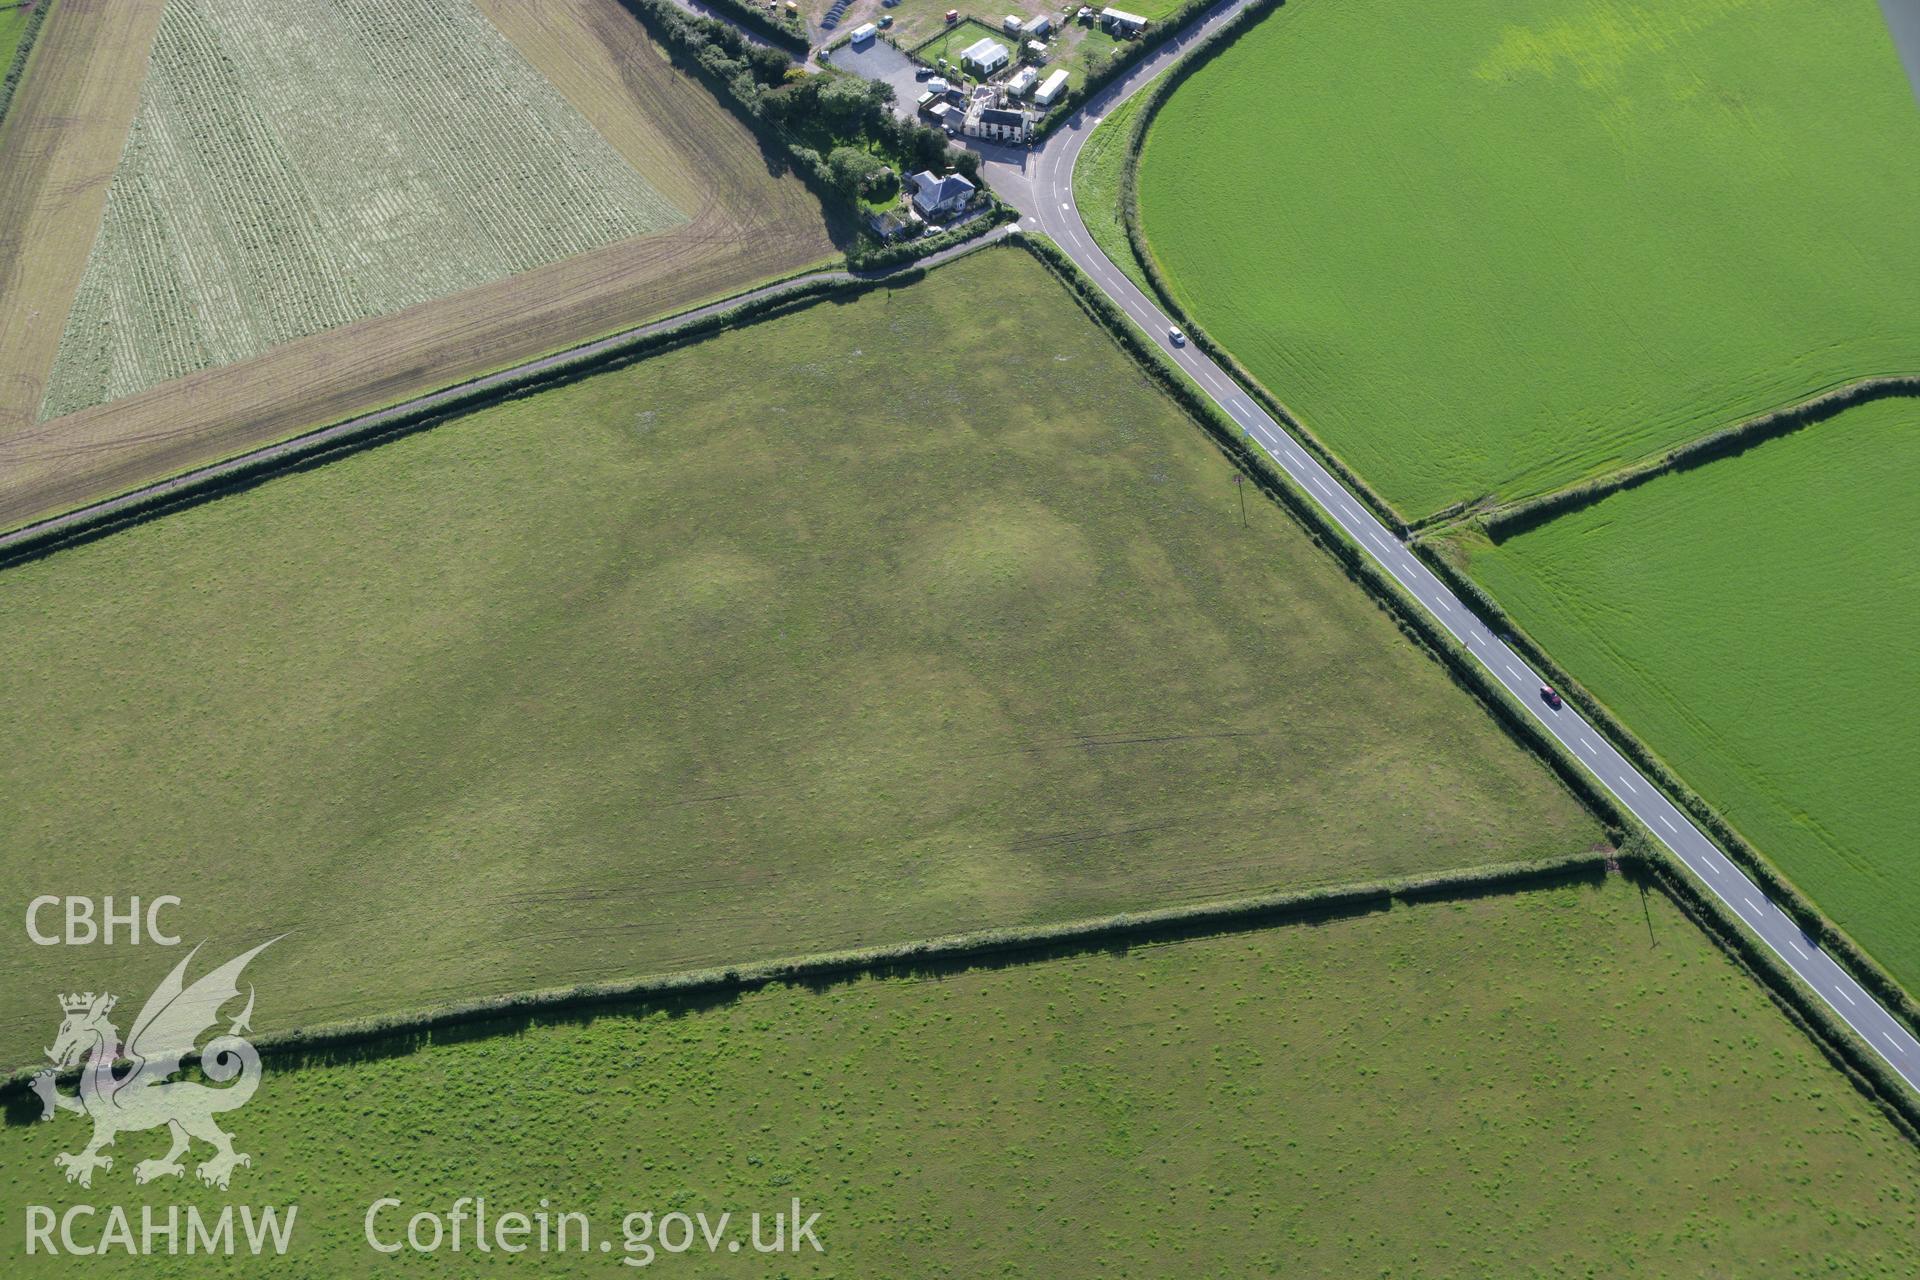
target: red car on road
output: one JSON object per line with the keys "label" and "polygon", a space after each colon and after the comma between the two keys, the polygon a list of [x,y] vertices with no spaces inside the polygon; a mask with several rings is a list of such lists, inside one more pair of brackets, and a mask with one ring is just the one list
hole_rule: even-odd
{"label": "red car on road", "polygon": [[1540,691],[1541,698],[1552,709],[1560,709],[1562,705],[1562,698],[1551,686],[1542,685]]}

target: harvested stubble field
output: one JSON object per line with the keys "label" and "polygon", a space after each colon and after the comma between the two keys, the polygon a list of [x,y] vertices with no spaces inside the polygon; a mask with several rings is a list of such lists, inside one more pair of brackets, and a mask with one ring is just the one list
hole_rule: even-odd
{"label": "harvested stubble field", "polygon": [[1550,491],[1859,377],[1920,372],[1920,165],[1920,116],[1874,0],[1689,0],[1650,6],[1619,0],[1472,0],[1428,8],[1370,0],[1295,0],[1261,23],[1177,90],[1149,130],[1139,172],[1140,217],[1151,248],[1183,306],[1409,519],[1489,493],[1504,501]]}
{"label": "harvested stubble field", "polygon": [[[237,1172],[231,1197],[176,1183],[137,1188],[115,1167],[114,1201],[300,1204],[297,1262],[321,1275],[364,1274],[373,1255],[361,1236],[366,1207],[385,1195],[403,1201],[375,1219],[383,1241],[403,1233],[407,1216],[483,1191],[493,1215],[542,1203],[583,1213],[621,1257],[626,1212],[736,1212],[735,1230],[800,1198],[825,1251],[784,1258],[656,1254],[655,1263],[694,1274],[900,1276],[1813,1275],[1910,1277],[1920,1263],[1920,1155],[1669,902],[1614,880],[1598,887],[1545,890],[958,973],[764,989],[723,1004],[658,1007],[432,1045],[410,1053],[267,1073],[261,1095],[232,1122],[255,1165]],[[0,1129],[8,1201],[46,1201],[54,1153],[78,1142],[78,1121]],[[612,1262],[596,1250],[539,1259],[566,1274],[609,1274]],[[381,1259],[382,1269],[443,1273],[453,1255]],[[71,1260],[34,1258],[18,1275],[71,1275]],[[153,1275],[198,1275],[192,1259],[156,1257]],[[500,1264],[470,1249],[456,1259],[468,1275]],[[155,1137],[124,1137],[121,1160],[147,1155]]]}
{"label": "harvested stubble field", "polygon": [[[578,254],[453,294],[284,343],[254,358],[194,372],[109,404],[34,424],[54,352],[50,344],[23,361],[0,404],[0,528],[17,524],[453,381],[554,351],[818,262],[833,250],[821,208],[794,176],[776,176],[752,135],[701,87],[673,69],[617,0],[554,0],[536,6],[483,0],[479,6],[525,59],[647,184],[691,221]],[[65,319],[88,243],[56,242],[69,224],[48,217],[16,245],[22,264],[37,264],[41,279],[0,304],[0,337],[12,312]],[[52,118],[41,136],[60,163],[73,163],[78,140]],[[54,280],[64,259],[68,283],[64,293]],[[5,138],[0,138],[0,174],[7,174]],[[65,14],[55,14],[46,34],[59,30]],[[11,185],[0,176],[0,201]]]}
{"label": "harvested stubble field", "polygon": [[[0,353],[0,451],[37,417],[72,297],[79,284],[116,164],[137,105],[148,52],[165,0],[62,0],[41,26],[30,75],[18,86],[0,130]],[[0,493],[13,484],[14,468],[0,464]]]}
{"label": "harvested stubble field", "polygon": [[[911,287],[816,307],[470,417],[0,574],[0,707],[14,737],[0,765],[0,874],[24,882],[51,861],[96,892],[181,894],[189,934],[232,941],[295,930],[261,961],[284,1027],[567,983],[1573,852],[1601,838],[1595,821],[1278,511],[1256,501],[1243,531],[1229,465],[1024,252],[1000,247],[964,258]],[[44,1045],[45,991],[84,980],[64,968],[0,990],[0,1048],[16,1064]],[[91,957],[85,983],[131,987],[140,955],[122,947]],[[1,930],[0,965],[25,976],[52,962]]]}
{"label": "harvested stubble field", "polygon": [[683,222],[687,219],[618,154],[468,0],[168,0],[154,41],[142,97],[48,386],[42,417],[58,417],[196,370],[245,359],[302,336],[431,300]]}
{"label": "harvested stubble field", "polygon": [[1912,497],[1920,488],[1920,404],[1910,400],[1875,402],[1738,456],[1662,477],[1472,555],[1471,570],[1546,648],[1910,989],[1920,989],[1920,850],[1914,845],[1911,806],[1920,750],[1909,696],[1920,684],[1920,521]]}

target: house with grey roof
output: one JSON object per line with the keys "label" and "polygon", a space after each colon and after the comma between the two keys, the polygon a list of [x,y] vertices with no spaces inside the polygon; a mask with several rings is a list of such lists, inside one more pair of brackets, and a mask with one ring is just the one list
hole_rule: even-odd
{"label": "house with grey roof", "polygon": [[963,212],[971,203],[976,193],[976,185],[958,173],[936,175],[927,169],[910,176],[911,189],[910,197],[913,209],[925,220],[932,222],[943,220]]}

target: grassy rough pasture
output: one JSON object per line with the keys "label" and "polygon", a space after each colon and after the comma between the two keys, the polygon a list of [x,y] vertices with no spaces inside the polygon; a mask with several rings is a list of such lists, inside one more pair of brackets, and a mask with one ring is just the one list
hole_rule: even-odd
{"label": "grassy rough pasture", "polygon": [[1920,989],[1920,863],[1910,810],[1920,751],[1910,700],[1920,681],[1920,522],[1912,498],[1920,486],[1920,403],[1886,400],[1849,410],[1836,419],[1694,471],[1667,475],[1472,556],[1471,568],[1523,625],[1834,918],[1913,989]]}
{"label": "grassy rough pasture", "polygon": [[142,98],[49,384],[42,416],[57,417],[205,367],[242,360],[299,337],[439,297],[685,221],[686,217],[629,165],[467,0],[243,0],[167,0]]}
{"label": "grassy rough pasture", "polygon": [[[789,1260],[659,1256],[674,1274],[1170,1276],[1800,1275],[1911,1276],[1920,1264],[1920,1156],[1662,896],[1644,900],[1619,880],[1595,888],[1552,890],[931,978],[868,980],[823,990],[767,989],[723,1006],[613,1014],[341,1066],[268,1072],[261,1095],[231,1121],[254,1160],[228,1195],[107,1175],[115,1202],[299,1203],[295,1262],[320,1275],[366,1274],[373,1256],[360,1236],[366,1206],[383,1195],[442,1213],[456,1196],[484,1190],[492,1213],[541,1201],[586,1213],[618,1245],[620,1216],[634,1209],[751,1213],[802,1198],[827,1252]],[[77,1121],[0,1129],[0,1193],[9,1204],[70,1202],[50,1158],[76,1140]],[[564,1274],[610,1275],[607,1255],[542,1257]],[[381,1268],[444,1275],[454,1254]],[[460,1274],[492,1274],[504,1260],[466,1251]],[[20,1276],[71,1274],[71,1260],[33,1259]],[[200,1275],[188,1259],[158,1258],[151,1275]],[[120,1158],[145,1157],[152,1135],[127,1135]]]}
{"label": "grassy rough pasture", "polygon": [[1184,306],[1410,519],[1488,493],[1508,501],[1559,487],[1864,375],[1920,372],[1920,165],[1920,116],[1874,0],[1811,5],[1794,0],[1472,0],[1436,7],[1358,0],[1295,0],[1190,79],[1161,111],[1146,141],[1139,188],[1144,231]]}
{"label": "grassy rough pasture", "polygon": [[[1255,502],[1243,532],[1229,466],[1025,253],[1003,247],[945,266],[918,285],[813,309],[469,418],[0,574],[0,705],[14,738],[0,765],[0,875],[23,885],[48,864],[98,892],[182,895],[189,934],[232,942],[297,929],[261,963],[299,1024],[570,982],[1568,852],[1598,839],[1596,823],[1276,510]],[[0,1047],[16,1062],[44,1045],[48,983],[132,984],[137,953],[121,948],[0,991]],[[52,959],[0,930],[4,971],[36,974]]]}

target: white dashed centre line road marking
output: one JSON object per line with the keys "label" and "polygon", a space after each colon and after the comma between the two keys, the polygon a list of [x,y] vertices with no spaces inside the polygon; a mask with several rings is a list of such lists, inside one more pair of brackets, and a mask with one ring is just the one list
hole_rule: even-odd
{"label": "white dashed centre line road marking", "polygon": [[1891,1035],[1883,1031],[1882,1038],[1892,1047],[1898,1050],[1900,1046]]}
{"label": "white dashed centre line road marking", "polygon": [[1662,813],[1659,817],[1660,822],[1671,832],[1677,833],[1677,829],[1673,823]]}
{"label": "white dashed centre line road marking", "polygon": [[1630,776],[1622,775],[1622,782],[1630,793],[1637,794],[1637,788],[1634,784]]}
{"label": "white dashed centre line road marking", "polygon": [[1857,1005],[1857,1003],[1851,995],[1846,991],[1844,987],[1839,987],[1835,990],[1851,1005]]}

